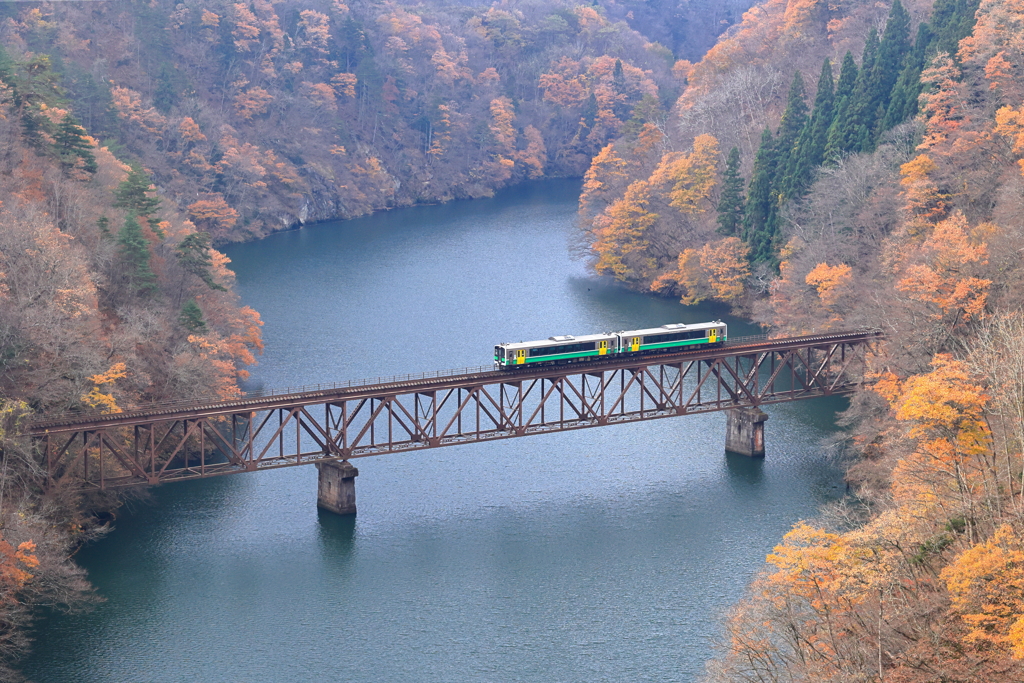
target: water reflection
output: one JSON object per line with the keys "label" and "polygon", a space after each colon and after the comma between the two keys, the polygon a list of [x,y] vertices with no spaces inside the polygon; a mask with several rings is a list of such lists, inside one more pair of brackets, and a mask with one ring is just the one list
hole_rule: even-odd
{"label": "water reflection", "polygon": [[756,491],[762,484],[764,479],[765,457],[752,457],[726,451],[724,455],[724,460],[729,476],[729,480],[734,490],[740,493]]}
{"label": "water reflection", "polygon": [[[27,671],[45,683],[203,680],[408,682],[692,681],[701,672],[718,616],[738,597],[783,532],[837,494],[842,475],[822,457],[820,441],[831,425],[832,401],[768,407],[767,460],[723,454],[725,415],[707,414],[361,459],[358,520],[316,511],[316,469],[291,468],[162,487],[152,505],[118,521],[115,533],[80,556],[107,602],[91,615],[58,617],[45,624]],[[267,351],[253,375],[252,386],[283,387],[486,364],[495,342],[725,317],[733,335],[757,331],[710,305],[687,309],[671,298],[646,296],[588,276],[565,252],[566,234],[574,224],[579,182],[561,181],[518,189],[493,200],[401,211],[284,234],[229,249],[244,301],[262,313]],[[235,647],[211,647],[209,643],[249,643],[243,658]],[[323,642],[346,644],[341,657]]]}
{"label": "water reflection", "polygon": [[339,515],[317,508],[318,538],[325,551],[333,555],[345,555],[351,552],[354,544],[356,525],[356,515]]}

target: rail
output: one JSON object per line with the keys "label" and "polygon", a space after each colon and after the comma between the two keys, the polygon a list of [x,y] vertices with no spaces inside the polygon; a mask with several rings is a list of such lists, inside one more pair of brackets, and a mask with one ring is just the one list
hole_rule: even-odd
{"label": "rail", "polygon": [[[367,387],[382,386],[449,378],[462,378],[498,372],[490,365],[357,379],[296,387],[254,390],[229,399],[213,396],[202,396],[186,399],[145,403],[114,414],[100,411],[71,410],[52,414],[32,420],[29,425],[30,432],[37,433],[51,427],[82,423],[91,421],[112,422],[132,417],[171,412],[177,409],[220,409],[247,406],[252,400],[291,397]],[[722,347],[740,347],[770,341],[782,344],[800,340],[808,343],[819,339],[824,342],[834,339],[861,334],[873,334],[881,336],[881,331],[874,329],[848,331],[808,335],[794,338],[777,337],[772,339],[769,334],[749,335],[729,338]],[[612,358],[612,362],[624,359]]]}

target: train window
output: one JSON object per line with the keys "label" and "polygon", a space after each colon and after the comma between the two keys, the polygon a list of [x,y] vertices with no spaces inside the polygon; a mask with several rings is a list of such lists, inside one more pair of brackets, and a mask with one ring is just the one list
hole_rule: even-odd
{"label": "train window", "polygon": [[664,343],[674,341],[689,340],[703,338],[707,336],[707,330],[694,330],[689,331],[659,335],[649,335],[644,338],[644,343]]}
{"label": "train window", "polygon": [[596,347],[592,341],[587,343],[581,343],[561,345],[556,346],[530,349],[529,353],[531,357],[565,354],[568,353],[575,353],[594,350]]}

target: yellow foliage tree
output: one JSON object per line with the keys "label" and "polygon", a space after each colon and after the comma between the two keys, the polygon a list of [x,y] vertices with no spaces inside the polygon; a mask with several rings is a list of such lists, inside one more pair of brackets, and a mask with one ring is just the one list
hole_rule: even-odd
{"label": "yellow foliage tree", "polygon": [[580,212],[584,219],[590,219],[611,201],[611,197],[618,188],[625,183],[627,176],[627,163],[615,152],[613,144],[608,144],[594,157],[584,177],[584,182],[580,197]]}
{"label": "yellow foliage tree", "polygon": [[728,237],[716,242],[703,245],[700,249],[689,248],[680,253],[678,260],[678,269],[657,278],[651,285],[652,291],[659,291],[673,284],[678,285],[682,291],[681,303],[691,305],[707,299],[714,299],[725,302],[735,301],[743,294],[745,281],[750,275],[748,261],[749,247],[737,237]]}
{"label": "yellow foliage tree", "polygon": [[819,264],[807,274],[805,280],[807,284],[816,288],[819,298],[824,305],[830,307],[835,306],[841,297],[847,290],[852,280],[852,269],[849,265],[843,264],[831,266],[824,262]]}
{"label": "yellow foliage tree", "polygon": [[512,154],[515,150],[516,135],[514,125],[515,115],[511,100],[505,96],[491,100],[490,107],[491,119],[490,130],[500,150],[506,154]]}
{"label": "yellow foliage tree", "polygon": [[670,153],[664,155],[661,162],[650,177],[651,186],[671,186],[666,193],[670,201],[670,205],[684,213],[699,213],[711,208],[710,199],[711,192],[716,183],[719,152],[717,139],[710,135],[704,134],[696,137],[690,154]]}
{"label": "yellow foliage tree", "polygon": [[620,280],[625,280],[646,274],[653,266],[652,260],[643,256],[648,244],[643,235],[657,221],[658,215],[649,211],[650,188],[644,180],[636,180],[628,187],[622,198],[612,204],[593,220],[595,240],[592,247],[598,258],[594,267],[597,273],[611,275]]}
{"label": "yellow foliage tree", "polygon": [[991,538],[964,551],[940,573],[951,596],[952,610],[969,627],[963,639],[971,645],[1008,648],[1015,659],[1024,659],[1024,539],[1010,524],[1002,524]]}
{"label": "yellow foliage tree", "polygon": [[95,386],[86,394],[81,397],[81,401],[93,409],[98,409],[105,413],[119,413],[123,411],[117,406],[111,386],[108,393],[102,393],[107,385],[113,385],[117,380],[127,376],[126,364],[122,362],[116,362],[106,372],[95,375],[88,378]]}

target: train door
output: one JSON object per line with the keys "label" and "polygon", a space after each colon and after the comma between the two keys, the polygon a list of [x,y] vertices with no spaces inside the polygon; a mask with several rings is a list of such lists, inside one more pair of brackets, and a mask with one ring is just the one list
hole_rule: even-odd
{"label": "train door", "polygon": [[599,356],[605,356],[608,352],[608,340],[602,340],[598,342],[598,348]]}
{"label": "train door", "polygon": [[718,328],[711,328],[708,332],[708,342],[712,344],[716,343],[718,339]]}
{"label": "train door", "polygon": [[526,349],[519,349],[515,351],[516,356],[515,357],[515,364],[526,364]]}
{"label": "train door", "polygon": [[641,337],[632,337],[630,340],[629,350],[633,352],[640,351]]}

